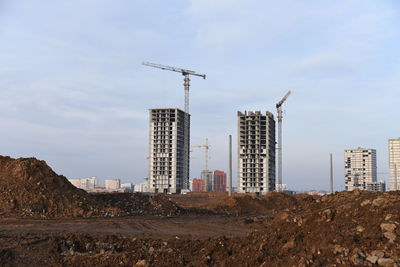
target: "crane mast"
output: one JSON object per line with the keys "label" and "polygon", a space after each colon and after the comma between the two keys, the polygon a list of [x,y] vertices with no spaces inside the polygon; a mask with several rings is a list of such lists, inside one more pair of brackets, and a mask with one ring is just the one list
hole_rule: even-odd
{"label": "crane mast", "polygon": [[147,62],[143,62],[142,64],[148,66],[161,69],[163,70],[167,70],[176,72],[181,73],[184,77],[184,89],[185,93],[184,98],[184,111],[189,114],[189,97],[190,79],[189,77],[190,75],[202,77],[204,79],[206,79],[206,75],[197,73],[195,71],[169,66]]}
{"label": "crane mast", "polygon": [[201,145],[193,145],[193,147],[202,148],[206,149],[205,150],[205,171],[206,171],[210,170],[208,169],[209,153],[209,149],[210,147],[208,142],[208,138],[206,138],[205,144]]}
{"label": "crane mast", "polygon": [[288,91],[284,97],[276,104],[278,120],[278,149],[277,147],[278,153],[278,191],[281,192],[283,191],[282,180],[282,123],[283,115],[282,106],[287,99],[291,93],[291,91]]}

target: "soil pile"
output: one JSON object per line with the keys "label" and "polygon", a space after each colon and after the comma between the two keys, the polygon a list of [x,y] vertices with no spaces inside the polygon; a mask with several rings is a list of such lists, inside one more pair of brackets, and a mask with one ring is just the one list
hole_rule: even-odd
{"label": "soil pile", "polygon": [[43,161],[38,160],[34,158],[27,158],[13,159],[9,157],[0,156],[0,211],[3,215],[24,216],[59,217],[79,216],[85,217],[116,214],[116,210],[108,209],[94,200],[84,191],[76,188],[63,176],[58,175]]}
{"label": "soil pile", "polygon": [[93,194],[94,198],[110,207],[118,207],[121,211],[118,215],[160,215],[169,216],[178,215],[182,213],[183,209],[170,200],[167,196],[163,195],[154,195],[152,196],[139,193],[134,194],[128,193],[117,193],[113,194]]}
{"label": "soil pile", "polygon": [[164,196],[152,196],[140,194],[105,194],[97,196],[89,194],[83,190],[76,188],[63,176],[58,175],[47,165],[45,161],[41,161],[34,158],[27,158],[13,159],[9,157],[0,156],[0,215],[5,216],[30,216],[47,218],[62,217],[108,217],[134,215],[142,214],[161,215],[175,215],[180,214],[181,208]]}
{"label": "soil pile", "polygon": [[232,197],[228,197],[216,205],[208,207],[218,213],[225,213],[231,215],[235,215],[268,214],[272,214],[277,212],[281,210],[288,209],[295,210],[301,204],[298,202],[304,202],[308,198],[312,198],[311,196],[301,195],[294,196],[275,192],[272,192],[263,197],[259,197],[251,195],[236,195]]}

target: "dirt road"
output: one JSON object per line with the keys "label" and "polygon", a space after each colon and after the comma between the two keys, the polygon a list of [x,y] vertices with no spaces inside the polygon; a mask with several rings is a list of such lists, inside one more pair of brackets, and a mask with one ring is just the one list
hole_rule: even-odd
{"label": "dirt road", "polygon": [[194,238],[199,239],[204,239],[221,236],[231,237],[244,236],[256,229],[247,226],[245,217],[219,216],[187,216],[173,217],[151,216],[133,216],[122,218],[104,218],[82,219],[73,218],[67,219],[48,219],[44,220],[36,219],[26,219],[6,218],[0,219],[0,233],[5,234],[46,233],[76,233],[99,234],[143,235],[148,237],[165,238],[176,236],[186,239]]}

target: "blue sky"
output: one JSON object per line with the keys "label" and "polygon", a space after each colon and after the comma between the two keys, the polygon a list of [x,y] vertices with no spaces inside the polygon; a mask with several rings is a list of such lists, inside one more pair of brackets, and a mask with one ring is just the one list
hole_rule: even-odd
{"label": "blue sky", "polygon": [[[236,112],[247,110],[275,111],[275,104],[289,89],[293,92],[284,107],[284,181],[293,189],[328,189],[329,153],[334,153],[335,188],[339,190],[343,184],[343,150],[360,146],[377,149],[379,178],[387,180],[387,139],[400,136],[399,116],[400,112],[400,3],[395,0],[340,0],[336,1],[298,0],[269,1],[243,0],[138,1],[72,0],[68,1],[0,0],[0,154],[21,157],[33,156],[45,160],[59,173],[69,177],[97,176],[101,179],[114,177],[137,183],[147,175],[148,109],[160,107],[183,107],[183,80],[179,74],[141,66],[142,60],[190,69],[207,74],[207,80],[195,77],[191,81],[192,144],[201,144],[207,136],[211,145],[210,166],[215,169],[227,170],[227,136],[232,133],[236,141]],[[192,149],[191,178],[198,177],[204,163],[202,150]]]}

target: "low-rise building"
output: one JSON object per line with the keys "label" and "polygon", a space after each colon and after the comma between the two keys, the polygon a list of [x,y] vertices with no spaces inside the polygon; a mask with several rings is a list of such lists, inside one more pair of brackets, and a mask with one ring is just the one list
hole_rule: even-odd
{"label": "low-rise building", "polygon": [[68,179],[70,183],[76,187],[84,190],[88,192],[94,192],[95,190],[95,188],[98,184],[97,177],[93,176],[95,177],[83,178],[78,178]]}
{"label": "low-rise building", "polygon": [[121,189],[125,190],[123,191],[126,192],[134,192],[134,185],[131,183],[121,183]]}
{"label": "low-rise building", "polygon": [[283,191],[288,190],[288,188],[287,184],[276,184],[276,191],[279,192],[285,192]]}
{"label": "low-rise building", "polygon": [[202,179],[198,179],[194,178],[192,181],[192,192],[204,192],[204,180]]}
{"label": "low-rise building", "polygon": [[148,184],[146,180],[145,182],[135,185],[134,186],[134,192],[140,192],[145,193],[143,192],[148,192],[148,188],[147,186]]}
{"label": "low-rise building", "polygon": [[120,179],[106,179],[105,182],[105,188],[108,189],[112,190],[116,189],[120,189],[121,187]]}
{"label": "low-rise building", "polygon": [[367,183],[367,190],[373,192],[385,192],[386,190],[386,186],[385,181],[377,181],[375,182],[371,182]]}

